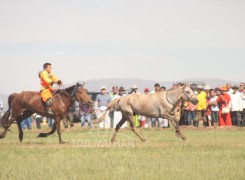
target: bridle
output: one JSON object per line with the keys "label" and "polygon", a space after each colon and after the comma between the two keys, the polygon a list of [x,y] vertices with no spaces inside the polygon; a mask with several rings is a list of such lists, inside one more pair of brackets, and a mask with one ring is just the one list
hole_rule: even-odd
{"label": "bridle", "polygon": [[[169,100],[168,95],[170,90],[167,90],[166,97],[166,98],[168,102],[169,103],[174,106],[177,104],[174,104]],[[183,94],[186,96],[188,103],[194,95],[193,93],[190,97],[185,93],[185,90]]]}
{"label": "bridle", "polygon": [[77,93],[83,94],[81,93],[83,92],[79,91],[79,89],[80,87],[84,87],[83,86],[77,86],[71,94],[71,96],[75,102],[76,99],[78,101],[83,105],[88,104],[87,102],[80,102],[81,101],[76,98]]}
{"label": "bridle", "polygon": [[189,103],[191,99],[194,95],[193,93],[190,97],[184,92],[184,94],[187,98],[187,100]]}

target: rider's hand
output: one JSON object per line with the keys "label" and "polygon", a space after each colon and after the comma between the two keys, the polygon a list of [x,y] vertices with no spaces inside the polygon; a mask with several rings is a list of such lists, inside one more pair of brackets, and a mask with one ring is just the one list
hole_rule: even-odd
{"label": "rider's hand", "polygon": [[62,85],[62,81],[60,79],[57,83],[58,85]]}

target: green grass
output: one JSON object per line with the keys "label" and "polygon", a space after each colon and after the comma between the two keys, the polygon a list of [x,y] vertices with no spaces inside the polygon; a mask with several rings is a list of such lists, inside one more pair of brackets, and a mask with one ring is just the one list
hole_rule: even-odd
{"label": "green grass", "polygon": [[112,130],[108,131],[101,131],[97,129],[91,130],[78,127],[74,130],[70,130],[62,134],[63,140],[69,143],[62,145],[58,145],[58,139],[56,134],[44,139],[40,139],[36,137],[40,131],[34,130],[25,132],[23,144],[18,142],[18,131],[14,124],[11,128],[12,132],[8,132],[6,139],[0,140],[0,179],[245,179],[245,128],[217,129],[219,130],[210,129],[206,130],[184,129],[184,134],[189,138],[189,142],[184,142],[176,137],[173,129],[161,130],[163,129],[140,129],[141,132],[147,140],[144,144],[129,130],[121,130],[117,137],[117,141],[113,146],[110,142]]}

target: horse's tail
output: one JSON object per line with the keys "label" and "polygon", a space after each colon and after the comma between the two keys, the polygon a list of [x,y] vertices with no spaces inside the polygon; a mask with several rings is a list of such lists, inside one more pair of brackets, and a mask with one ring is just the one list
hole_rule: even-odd
{"label": "horse's tail", "polygon": [[109,111],[110,114],[114,112],[114,111],[118,109],[118,105],[120,101],[120,98],[119,98],[117,99],[116,99],[110,102],[107,107],[106,111],[101,115],[103,116],[101,116],[95,120],[94,119],[93,124],[98,124],[102,122],[105,118],[108,111]]}
{"label": "horse's tail", "polygon": [[13,94],[11,94],[8,99],[8,105],[9,107],[7,111],[6,111],[1,119],[1,123],[5,129],[6,127],[7,129],[7,123],[9,119],[11,112],[12,105],[11,107],[13,99],[15,98],[17,94],[15,93]]}

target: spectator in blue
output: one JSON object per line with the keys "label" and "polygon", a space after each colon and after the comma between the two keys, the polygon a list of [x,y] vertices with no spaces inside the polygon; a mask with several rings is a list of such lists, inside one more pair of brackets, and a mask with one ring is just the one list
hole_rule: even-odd
{"label": "spectator in blue", "polygon": [[26,129],[27,128],[29,130],[33,129],[32,128],[32,124],[31,117],[30,117],[26,118],[26,119],[22,121],[21,125],[22,129]]}
{"label": "spectator in blue", "polygon": [[48,126],[50,128],[52,128],[54,123],[54,120],[50,118],[47,118]]}
{"label": "spectator in blue", "polygon": [[81,120],[82,127],[85,127],[85,122],[87,121],[88,123],[88,125],[91,129],[92,127],[91,121],[92,117],[91,111],[92,109],[90,106],[88,109],[87,105],[83,104],[80,104],[81,116],[80,120]]}

